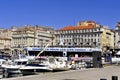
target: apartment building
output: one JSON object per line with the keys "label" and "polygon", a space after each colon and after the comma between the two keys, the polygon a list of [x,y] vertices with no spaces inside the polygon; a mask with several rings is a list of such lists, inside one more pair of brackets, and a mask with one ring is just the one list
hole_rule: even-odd
{"label": "apartment building", "polygon": [[11,31],[12,30],[6,29],[0,29],[0,52],[9,53],[10,53],[11,49],[11,39],[12,41],[11,34],[12,36]]}
{"label": "apartment building", "polygon": [[32,26],[29,25],[21,27],[20,28],[14,27],[12,29],[12,46],[13,48],[17,48],[32,47],[40,47],[44,46],[54,38],[52,37],[54,37],[52,33],[54,33],[54,29],[49,27],[36,26]]}
{"label": "apartment building", "polygon": [[115,32],[115,49],[120,49],[120,22],[117,22]]}
{"label": "apartment building", "polygon": [[73,47],[92,47],[96,48],[95,47],[104,49],[105,50],[109,48],[109,49],[113,49],[114,47],[114,31],[111,30],[104,26],[98,24],[93,21],[80,21],[82,22],[78,22],[77,26],[68,26],[64,27],[59,30],[56,30],[55,34],[56,38],[56,46],[62,46],[66,47],[64,46],[68,47],[72,46]]}

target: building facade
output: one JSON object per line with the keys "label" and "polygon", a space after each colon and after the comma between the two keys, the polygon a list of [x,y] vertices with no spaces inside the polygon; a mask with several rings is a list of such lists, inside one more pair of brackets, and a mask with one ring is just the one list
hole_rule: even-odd
{"label": "building facade", "polygon": [[54,28],[49,27],[39,26],[38,25],[34,26],[29,25],[20,27],[12,27],[10,30],[6,29],[0,29],[0,50],[5,50],[10,49],[8,50],[15,49],[23,49],[25,47],[44,47],[50,42],[49,46],[68,47],[72,47],[89,48],[100,48],[104,50],[105,52],[108,49],[114,49],[114,39],[115,41],[115,48],[120,48],[120,24],[118,21],[117,26],[115,32],[115,40],[114,37],[114,31],[104,26],[100,25],[93,21],[80,21],[82,22],[78,22],[77,26],[67,26],[55,31]]}
{"label": "building facade", "polygon": [[[14,27],[10,30],[12,30],[12,47],[11,45],[12,49],[12,55],[13,53],[16,57],[16,54],[23,53],[23,54],[27,54],[27,53],[24,49],[28,47],[34,48],[35,47],[45,47],[50,41],[54,39],[53,32],[54,34],[54,29],[49,27],[45,27],[39,26],[35,25],[37,26],[33,26],[27,25],[28,26],[24,26],[19,28],[18,27]],[[51,43],[48,45],[50,46],[53,44]]]}
{"label": "building facade", "polygon": [[54,29],[52,28],[43,27],[39,26],[23,26],[25,27],[18,28],[14,27],[13,29],[12,27],[12,47],[17,48],[32,47],[38,47],[45,46],[49,41],[53,39],[53,37],[54,37],[52,33],[54,32]]}
{"label": "building facade", "polygon": [[0,29],[0,52],[9,53],[10,53],[11,49],[11,41],[12,39],[11,34],[12,36],[11,30],[7,29]]}
{"label": "building facade", "polygon": [[68,46],[77,47],[92,47],[103,48],[101,49],[106,48],[110,48],[108,49],[114,48],[114,31],[111,30],[106,27],[100,25],[95,23],[94,21],[82,21],[77,23],[79,24],[76,26],[69,26],[59,29],[61,30],[56,30],[55,34],[56,38],[56,45],[59,46],[63,46],[70,47]]}
{"label": "building facade", "polygon": [[115,32],[115,49],[120,49],[120,22],[117,22]]}

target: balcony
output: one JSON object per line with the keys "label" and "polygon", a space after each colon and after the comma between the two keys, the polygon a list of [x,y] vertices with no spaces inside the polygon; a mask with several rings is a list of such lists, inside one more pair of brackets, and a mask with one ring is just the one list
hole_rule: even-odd
{"label": "balcony", "polygon": [[4,49],[11,49],[11,46],[10,45],[6,45],[5,44]]}

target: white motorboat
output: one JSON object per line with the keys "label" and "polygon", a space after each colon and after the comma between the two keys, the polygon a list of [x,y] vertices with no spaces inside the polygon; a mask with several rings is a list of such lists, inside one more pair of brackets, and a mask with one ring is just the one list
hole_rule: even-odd
{"label": "white motorboat", "polygon": [[54,70],[50,67],[49,60],[46,58],[40,57],[39,59],[40,54],[42,54],[42,53],[49,45],[53,40],[51,41],[39,52],[37,56],[33,56],[35,57],[30,61],[29,62],[29,63],[25,65],[25,66],[20,68],[21,71],[23,75],[26,74],[24,75],[29,74],[34,74],[38,72],[45,71],[50,71]]}
{"label": "white motorboat", "polygon": [[39,57],[41,58],[37,58],[33,60],[31,60],[27,63],[29,64],[27,64],[23,67],[20,68],[21,71],[23,75],[34,74],[39,73],[37,72],[41,72],[52,71],[52,68],[50,68],[49,64],[50,66],[48,59],[47,58]]}
{"label": "white motorboat", "polygon": [[120,51],[119,51],[114,55],[116,56],[112,57],[112,63],[120,63]]}
{"label": "white motorboat", "polygon": [[21,74],[21,71],[19,69],[20,66],[12,62],[10,63],[8,63],[7,62],[1,66],[3,69],[3,77],[5,77],[5,78],[10,76],[12,74]]}
{"label": "white motorboat", "polygon": [[54,71],[58,71],[62,70],[60,71],[64,70],[68,70],[69,69],[67,65],[67,60],[66,62],[63,58],[59,57],[49,57],[49,60],[50,66],[53,70]]}
{"label": "white motorboat", "polygon": [[0,59],[0,77],[1,79],[3,76],[3,67],[2,69],[1,65],[5,63],[7,61],[4,59]]}
{"label": "white motorboat", "polygon": [[12,61],[13,60],[9,60],[7,61],[3,64],[1,66],[3,69],[3,77],[9,77],[9,75],[13,74],[17,74],[22,75],[21,70],[20,72],[20,67],[23,67],[26,63],[27,65],[28,59],[23,59],[25,58],[21,59],[16,59]]}

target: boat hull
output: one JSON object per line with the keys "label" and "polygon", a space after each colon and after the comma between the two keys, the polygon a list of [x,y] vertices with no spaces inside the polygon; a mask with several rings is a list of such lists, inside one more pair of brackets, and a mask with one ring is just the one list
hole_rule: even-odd
{"label": "boat hull", "polygon": [[20,69],[23,75],[27,75],[36,74],[42,72],[51,72],[53,70],[45,67],[33,67],[27,66],[29,67],[21,68]]}

